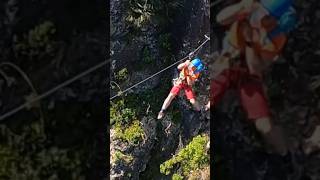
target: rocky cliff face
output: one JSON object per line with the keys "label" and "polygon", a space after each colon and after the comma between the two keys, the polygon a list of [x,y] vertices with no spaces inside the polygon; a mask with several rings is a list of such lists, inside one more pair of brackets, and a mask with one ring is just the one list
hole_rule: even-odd
{"label": "rocky cliff face", "polygon": [[[156,120],[156,115],[170,89],[173,74],[173,68],[142,84],[136,88],[129,92],[137,96],[151,90],[154,96],[162,88],[163,93],[157,97],[157,106],[147,108],[146,112],[140,121],[144,131],[144,136],[143,141],[136,145],[121,141],[115,137],[113,128],[110,137],[111,144],[110,148],[111,154],[115,154],[116,151],[120,151],[125,154],[129,154],[131,159],[130,163],[126,163],[121,161],[111,163],[111,179],[166,179],[170,178],[160,174],[159,169],[160,164],[188,143],[192,138],[200,133],[209,133],[209,124],[208,115],[203,111],[200,113],[193,111],[191,106],[182,95],[176,99],[172,106],[174,106],[163,120],[159,121]],[[119,85],[124,89],[135,83],[140,81],[170,64],[174,62],[173,60],[167,64],[164,59],[164,53],[161,49],[161,45],[159,36],[163,34],[169,34],[174,41],[171,44],[171,55],[177,60],[185,56],[203,42],[205,34],[209,36],[209,24],[208,1],[204,0],[200,1],[195,1],[189,0],[181,1],[181,6],[177,9],[178,13],[173,17],[170,25],[163,29],[156,24],[151,23],[143,27],[138,35],[134,35],[127,41],[125,37],[129,30],[125,19],[125,2],[115,0],[111,0],[111,50],[112,62],[111,79],[118,70],[125,67],[129,69],[129,80]],[[197,97],[203,107],[208,100],[208,95],[209,77],[206,69],[196,86]],[[146,47],[149,49],[151,58],[154,64],[153,67],[137,68],[131,66],[131,64],[139,63],[143,58],[143,52]],[[209,42],[199,52],[199,56],[207,63],[209,54]],[[149,104],[148,99],[144,99],[142,103]],[[115,94],[117,91],[111,90],[111,94]]]}

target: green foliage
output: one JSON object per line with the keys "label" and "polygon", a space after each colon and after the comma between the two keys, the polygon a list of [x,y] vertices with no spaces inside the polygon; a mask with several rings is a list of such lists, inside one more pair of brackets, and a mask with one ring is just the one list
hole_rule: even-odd
{"label": "green foliage", "polygon": [[115,79],[120,82],[124,81],[128,79],[128,72],[127,68],[124,68],[122,69],[115,74]]}
{"label": "green foliage", "polygon": [[127,107],[125,107],[125,102],[124,100],[120,100],[115,103],[112,104],[110,108],[110,118],[113,124],[114,123],[115,132],[115,136],[120,139],[121,139],[130,143],[136,144],[140,141],[142,140],[144,133],[143,129],[140,123],[137,119],[136,111],[134,109]]}
{"label": "green foliage", "polygon": [[119,125],[121,124],[116,124],[115,127],[115,134],[117,138],[124,140],[130,143],[137,144],[142,140],[144,133],[144,132],[139,121],[138,120],[134,120],[130,125],[125,126]]}
{"label": "green foliage", "polygon": [[1,127],[2,130],[6,129],[6,131],[0,135],[2,140],[0,147],[0,179],[50,179],[50,177],[55,177],[55,179],[61,179],[59,172],[63,171],[67,173],[66,179],[84,179],[81,174],[83,170],[82,167],[84,155],[83,156],[83,151],[78,151],[75,149],[62,149],[55,146],[51,146],[44,148],[43,142],[35,137],[40,134],[34,134],[35,132],[32,127],[25,127],[23,130],[21,135],[16,135],[5,127],[5,128]]}
{"label": "green foliage", "polygon": [[1,145],[0,150],[0,162],[1,166],[0,167],[0,179],[9,179],[9,177],[12,177],[12,173],[14,172],[10,171],[12,165],[16,164],[18,160],[18,153],[13,150],[5,146]]}
{"label": "green foliage", "polygon": [[148,1],[138,0],[129,0],[129,12],[127,17],[126,18],[127,21],[132,24],[136,27],[139,28],[150,21],[153,10],[153,8],[152,4],[148,3],[144,3]]}
{"label": "green foliage", "polygon": [[124,100],[120,100],[115,103],[112,104],[110,108],[110,119],[114,122],[120,125],[124,125],[129,123],[134,119],[136,119],[136,114],[134,110],[130,108],[126,108],[124,104],[125,103]]}
{"label": "green foliage", "polygon": [[169,22],[172,22],[172,18],[175,13],[180,8],[183,6],[182,0],[168,0],[170,1],[164,0],[129,0],[127,13],[126,20],[127,22],[132,25],[136,28],[140,28],[149,23],[150,23],[153,18],[155,18],[156,23],[160,26],[162,27]]}
{"label": "green foliage", "polygon": [[184,148],[175,156],[160,165],[160,172],[166,175],[170,174],[172,169],[178,164],[179,164],[182,169],[184,175],[186,176],[190,174],[190,171],[193,171],[201,168],[209,164],[209,156],[206,149],[206,145],[209,141],[209,137],[206,135],[200,135],[196,137]]}
{"label": "green foliage", "polygon": [[123,153],[122,152],[117,150],[114,155],[115,162],[121,161],[121,160],[128,164],[132,162],[133,158],[131,155],[127,155]]}
{"label": "green foliage", "polygon": [[40,24],[29,31],[29,32],[25,34],[24,33],[22,38],[18,38],[16,34],[13,39],[15,45],[14,46],[14,50],[15,54],[17,57],[24,56],[31,58],[40,58],[46,56],[53,56],[55,53],[56,47],[56,43],[53,39],[54,35],[55,35],[56,31],[55,27],[53,23],[49,21],[46,21],[41,24]]}
{"label": "green foliage", "polygon": [[172,179],[173,180],[183,180],[183,176],[182,176],[178,174],[173,174]]}

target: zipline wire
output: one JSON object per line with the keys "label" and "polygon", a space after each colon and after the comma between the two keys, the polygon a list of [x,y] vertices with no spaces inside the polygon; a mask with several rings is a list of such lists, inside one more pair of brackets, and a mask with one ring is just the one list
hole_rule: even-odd
{"label": "zipline wire", "polygon": [[131,86],[123,91],[119,91],[117,94],[110,98],[110,101],[117,97],[118,97],[126,92],[139,85],[152,78],[165,71],[169,69],[175,65],[188,58],[190,58],[190,55],[193,55],[195,53],[205,45],[210,39],[209,37],[205,35],[206,40],[193,51],[183,58],[174,63],[167,67],[154,74],[143,80]]}
{"label": "zipline wire", "polygon": [[60,84],[52,88],[46,92],[30,100],[8,112],[0,116],[0,121],[4,120],[4,119],[9,117],[13,115],[23,109],[27,107],[31,104],[44,98],[52,94],[58,90],[70,84],[84,76],[106,65],[110,60],[111,59],[107,60],[106,60],[88,69],[79,74]]}

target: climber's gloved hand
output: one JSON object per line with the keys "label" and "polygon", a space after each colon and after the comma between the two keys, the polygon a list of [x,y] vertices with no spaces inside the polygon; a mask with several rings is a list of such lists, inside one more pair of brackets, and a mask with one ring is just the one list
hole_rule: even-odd
{"label": "climber's gloved hand", "polygon": [[190,52],[188,56],[189,56],[189,59],[192,59],[194,55],[194,52]]}
{"label": "climber's gloved hand", "polygon": [[191,62],[189,58],[188,60],[186,60],[184,64],[185,64],[185,67],[190,65]]}

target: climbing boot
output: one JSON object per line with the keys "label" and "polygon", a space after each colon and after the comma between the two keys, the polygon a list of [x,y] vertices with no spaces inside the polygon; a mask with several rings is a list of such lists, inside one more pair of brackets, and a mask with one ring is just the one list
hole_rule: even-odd
{"label": "climbing boot", "polygon": [[158,114],[157,119],[159,120],[163,118],[165,114],[164,110],[161,110]]}

